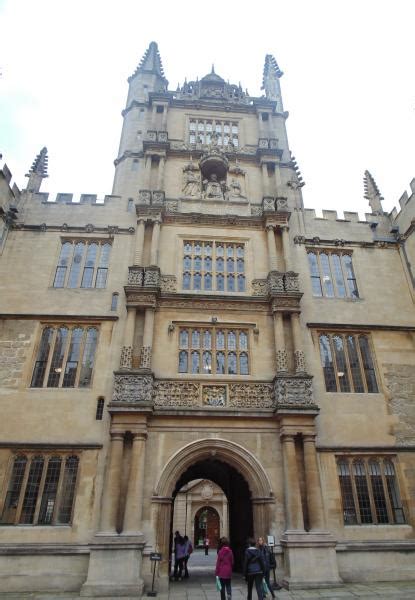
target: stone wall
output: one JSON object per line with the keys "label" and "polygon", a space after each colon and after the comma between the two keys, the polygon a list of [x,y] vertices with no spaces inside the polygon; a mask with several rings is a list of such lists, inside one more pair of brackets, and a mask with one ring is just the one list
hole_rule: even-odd
{"label": "stone wall", "polygon": [[0,387],[9,388],[17,388],[23,373],[23,368],[29,352],[31,343],[31,337],[34,325],[32,321],[20,320],[7,320],[0,323]]}
{"label": "stone wall", "polygon": [[391,412],[399,418],[394,427],[394,433],[397,443],[408,445],[415,445],[415,405],[414,401],[415,395],[415,370],[414,365],[408,365],[384,364],[385,379],[389,393],[389,404]]}

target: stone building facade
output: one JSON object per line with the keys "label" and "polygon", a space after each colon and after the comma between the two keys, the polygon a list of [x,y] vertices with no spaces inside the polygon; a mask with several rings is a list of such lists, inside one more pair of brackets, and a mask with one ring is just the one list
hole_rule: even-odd
{"label": "stone building facade", "polygon": [[247,535],[275,535],[281,577],[290,587],[358,581],[413,578],[415,507],[415,372],[414,263],[415,180],[400,201],[400,212],[385,213],[374,178],[366,171],[364,195],[371,209],[362,222],[356,213],[325,210],[321,219],[303,205],[301,175],[288,144],[280,85],[281,71],[272,55],[265,58],[262,97],[252,97],[214,72],[169,91],[157,47],[153,41],[130,80],[112,193],[101,200],[84,194],[77,203],[69,193],[50,198],[40,189],[47,172],[47,151],[43,148],[29,171],[27,188],[20,192],[5,166],[0,175],[0,572],[1,590],[81,590],[82,596],[142,596],[151,582],[150,552],[163,553],[157,572],[157,590],[167,589],[173,501],[181,487],[197,479],[213,481],[226,494],[230,540],[239,561]]}

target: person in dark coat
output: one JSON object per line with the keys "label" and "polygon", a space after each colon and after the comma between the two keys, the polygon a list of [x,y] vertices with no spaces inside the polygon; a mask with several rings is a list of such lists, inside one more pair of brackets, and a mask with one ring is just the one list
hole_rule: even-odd
{"label": "person in dark coat", "polygon": [[247,583],[247,587],[248,593],[247,600],[252,600],[252,591],[254,583],[255,584],[258,600],[264,600],[264,594],[262,582],[265,571],[265,565],[259,549],[255,545],[255,540],[252,538],[248,538],[248,547],[245,552],[244,561],[244,573]]}
{"label": "person in dark coat", "polygon": [[221,600],[226,600],[225,595],[225,591],[226,589],[227,600],[231,600],[232,591],[231,590],[231,580],[234,561],[234,558],[232,550],[226,537],[222,537],[220,540],[220,547],[217,556],[215,575],[220,578],[221,586]]}
{"label": "person in dark coat", "polygon": [[271,552],[269,548],[265,543],[264,537],[258,537],[258,548],[263,560],[265,566],[264,577],[266,583],[271,594],[272,598],[275,598],[275,594],[272,588],[270,581],[271,559]]}

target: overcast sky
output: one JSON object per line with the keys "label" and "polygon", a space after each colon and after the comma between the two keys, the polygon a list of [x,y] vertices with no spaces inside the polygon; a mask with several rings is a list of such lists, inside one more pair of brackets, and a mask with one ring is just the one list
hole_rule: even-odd
{"label": "overcast sky", "polygon": [[178,82],[206,75],[214,62],[216,72],[232,83],[240,83],[253,95],[261,95],[262,72],[265,54],[272,53],[285,74],[281,80],[284,107],[291,113],[287,122],[289,141],[307,186],[303,188],[305,207],[368,212],[362,181],[365,168],[371,171],[385,199],[384,208],[390,211],[415,175],[415,106],[414,29],[415,3],[411,0],[297,0],[250,2],[218,0],[203,3],[184,0],[151,2],[127,0],[0,0],[0,150],[20,188],[27,184],[24,177],[37,153],[46,144],[49,152],[49,177],[43,189],[50,192],[96,193],[101,197],[111,191],[122,121],[120,113],[126,103],[127,77],[133,72],[151,40],[158,43],[169,88],[174,90]]}

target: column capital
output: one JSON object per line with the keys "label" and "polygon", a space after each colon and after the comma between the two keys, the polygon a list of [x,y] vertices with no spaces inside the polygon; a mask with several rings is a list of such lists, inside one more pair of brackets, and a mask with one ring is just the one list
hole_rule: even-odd
{"label": "column capital", "polygon": [[119,441],[124,440],[125,432],[124,430],[118,430],[120,431],[115,430],[114,431],[110,431],[110,437],[111,441]]}
{"label": "column capital", "polygon": [[267,224],[265,227],[266,231],[272,231],[270,230],[274,231],[275,227],[275,226],[271,224]]}
{"label": "column capital", "polygon": [[315,444],[316,434],[314,433],[303,433],[302,436],[303,442],[311,443]]}
{"label": "column capital", "polygon": [[294,443],[295,441],[295,435],[294,433],[282,432],[280,434],[280,438],[283,443],[292,442]]}

